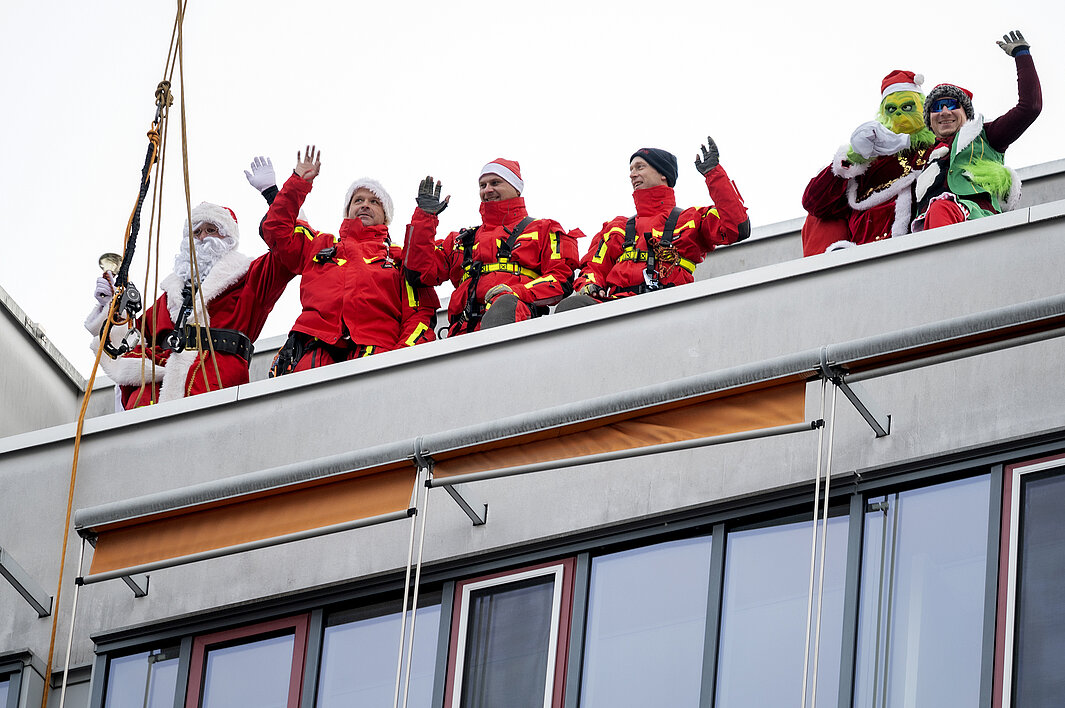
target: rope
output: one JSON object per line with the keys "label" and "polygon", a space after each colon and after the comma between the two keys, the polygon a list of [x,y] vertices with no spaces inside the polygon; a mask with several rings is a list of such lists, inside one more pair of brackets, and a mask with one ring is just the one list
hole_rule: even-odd
{"label": "rope", "polygon": [[[44,689],[42,693],[41,708],[47,708],[54,662],[55,641],[62,596],[62,590],[80,451],[85,417],[103,352],[116,316],[115,310],[119,300],[118,291],[110,304],[100,342],[78,414],[74,442],[74,446],[59,564],[59,568],[53,605],[48,654],[44,676]],[[129,264],[132,258],[136,234],[140,221],[140,210],[147,192],[151,164],[155,161],[160,145],[159,126],[168,113],[165,100],[162,105],[157,103],[156,115],[148,135],[150,144],[147,154],[137,201],[128,221],[123,246],[123,263],[120,269],[123,279],[128,278]],[[179,27],[183,19],[184,7],[180,7],[175,19],[164,75],[169,68],[176,34],[180,40]],[[156,91],[157,102],[164,83],[160,83]],[[127,324],[131,318],[127,317],[120,324]],[[168,94],[169,85],[168,81],[165,88]],[[64,697],[66,686],[64,681],[63,690]]]}

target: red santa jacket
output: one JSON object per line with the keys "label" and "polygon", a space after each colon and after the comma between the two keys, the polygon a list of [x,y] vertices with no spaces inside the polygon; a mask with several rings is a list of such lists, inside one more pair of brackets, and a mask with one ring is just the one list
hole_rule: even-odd
{"label": "red santa jacket", "polygon": [[578,290],[591,283],[606,289],[612,298],[635,294],[637,288],[643,284],[648,252],[655,250],[658,281],[663,286],[687,284],[694,280],[694,270],[716,246],[731,244],[741,239],[740,225],[747,221],[747,213],[741,197],[720,164],[706,175],[705,180],[715,207],[686,208],[677,220],[671,245],[667,250],[659,248],[666,222],[676,204],[674,190],[664,185],[634,191],[633,196],[637,211],[635,219],[635,239],[632,251],[627,254],[625,247],[627,217],[620,216],[606,223],[593,238],[587,252],[580,262],[581,274],[573,286]]}
{"label": "red santa jacket", "polygon": [[[163,293],[135,324],[137,329],[143,328],[144,337],[140,344],[115,361],[104,355],[100,361],[105,372],[120,388],[124,407],[128,409],[245,383],[249,381],[249,362],[234,354],[216,352],[213,361],[210,352],[187,349],[176,354],[166,347],[166,338],[173,330],[183,303],[184,278],[173,272],[160,283]],[[187,322],[205,324],[213,328],[236,330],[243,333],[253,342],[258,338],[270,312],[294,274],[275,256],[266,253],[253,261],[243,253],[232,250],[216,263],[204,279],[200,290],[207,307],[206,316],[202,311],[198,295],[194,300],[195,314],[188,317]],[[111,340],[117,344],[127,332],[126,328],[112,327]],[[99,333],[103,313],[92,328]]]}
{"label": "red santa jacket", "polygon": [[853,164],[846,160],[848,145],[837,151],[832,163],[810,181],[804,193],[802,204],[812,217],[803,228],[803,256],[817,255],[834,246],[854,244],[858,245],[909,233],[910,223],[914,216],[913,186],[927,164],[931,147],[904,150],[894,155],[878,157],[866,163]]}
{"label": "red santa jacket", "polygon": [[[510,257],[501,265],[499,250],[511,237],[511,232],[528,214],[522,196],[500,201],[481,203],[482,224],[477,229],[472,245],[472,261],[482,263],[482,271],[477,281],[475,297],[482,306],[486,292],[500,283],[509,286],[518,298],[529,305],[554,305],[570,292],[574,269],[578,256],[576,238],[551,219],[535,219],[516,238]],[[416,209],[409,227],[406,242],[406,267],[417,280],[426,285],[438,285],[449,279],[456,286],[449,303],[449,318],[453,323],[463,311],[470,296],[471,272],[464,268],[465,254],[461,232],[452,232],[444,239],[435,241],[438,217]]]}
{"label": "red santa jacket", "polygon": [[[439,302],[432,288],[413,288],[403,276],[401,248],[390,243],[386,225],[366,226],[358,219],[344,219],[337,236],[319,232],[297,221],[298,213],[311,188],[311,183],[294,174],[285,183],[272,204],[262,225],[261,234],[271,250],[288,267],[302,275],[300,292],[303,311],[291,329],[334,345],[347,335],[354,344],[372,346],[379,352],[432,340],[434,336],[432,325]],[[333,246],[337,249],[331,256],[319,255]]]}

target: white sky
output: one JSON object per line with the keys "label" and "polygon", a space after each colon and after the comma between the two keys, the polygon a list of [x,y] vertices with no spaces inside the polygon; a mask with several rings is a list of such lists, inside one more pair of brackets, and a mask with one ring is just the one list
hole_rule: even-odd
{"label": "white sky", "polygon": [[[304,208],[315,226],[330,232],[339,226],[343,196],[352,179],[366,174],[381,180],[397,204],[392,239],[401,242],[420,178],[430,173],[442,180],[452,204],[442,216],[441,232],[479,223],[476,181],[481,165],[499,155],[520,161],[529,211],[593,235],[606,219],[633,212],[627,169],[629,155],[641,146],[661,147],[679,155],[678,203],[707,204],[705,188],[691,161],[708,133],[718,142],[724,166],[744,194],[754,227],[803,216],[801,191],[857,125],[875,115],[881,78],[895,67],[924,73],[926,90],[945,80],[973,90],[975,109],[991,120],[1016,104],[1015,63],[994,44],[1006,30],[1020,28],[1031,43],[1044,94],[1044,114],[1007,154],[1007,164],[1019,168],[1065,157],[1061,99],[1065,91],[1065,14],[1059,1],[986,1],[920,4],[833,2],[567,2],[306,2],[190,0],[185,25],[185,82],[192,205],[209,200],[234,208],[240,221],[242,250],[254,256],[265,251],[256,231],[267,205],[242,175],[253,155],[270,155],[283,184],[301,147],[314,142],[323,152],[323,169]],[[4,256],[0,261],[0,283],[84,375],[92,364],[81,322],[88,311],[100,253],[118,250],[136,194],[157,83],[162,78],[175,7],[164,0],[4,0],[0,5],[0,142]],[[178,104],[174,106],[164,187],[161,271],[169,273],[185,216]],[[296,281],[271,315],[263,336],[285,333],[299,312]],[[143,285],[148,239],[146,210],[133,275]]]}

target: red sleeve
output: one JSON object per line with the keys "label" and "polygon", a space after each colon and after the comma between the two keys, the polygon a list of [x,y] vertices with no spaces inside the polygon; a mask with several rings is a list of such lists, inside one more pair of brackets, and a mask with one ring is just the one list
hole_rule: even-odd
{"label": "red sleeve", "polygon": [[439,222],[438,216],[430,214],[419,208],[415,208],[414,213],[407,227],[404,246],[404,267],[408,278],[412,282],[426,286],[436,286],[446,281],[449,275],[448,260],[442,242],[436,241],[435,237]]}
{"label": "red sleeve", "polygon": [[407,347],[434,340],[435,336],[436,313],[440,306],[440,302],[434,287],[413,285],[407,277],[400,278],[402,291],[401,296],[401,317],[398,347]]}
{"label": "red sleeve", "polygon": [[574,290],[578,291],[587,285],[594,284],[606,289],[607,278],[622,252],[624,245],[626,217],[617,217],[613,220],[604,223],[602,228],[592,239],[588,250],[579,263],[580,275],[574,283]]}
{"label": "red sleeve", "polygon": [[810,214],[821,220],[831,221],[849,218],[851,210],[846,196],[847,180],[836,176],[830,164],[809,181],[802,198],[802,206]]}
{"label": "red sleeve", "polygon": [[705,175],[705,182],[717,213],[717,218],[703,218],[700,227],[700,236],[708,251],[719,245],[728,245],[741,240],[749,234],[749,220],[741,194],[720,164]]}
{"label": "red sleeve", "polygon": [[297,229],[297,222],[300,209],[311,189],[311,184],[294,173],[285,183],[270,206],[261,228],[262,237],[271,251],[285,268],[294,273],[300,273],[309,256],[304,251],[312,246],[316,234],[302,225]]}
{"label": "red sleeve", "polygon": [[1025,132],[1032,124],[1041,112],[1042,106],[1041,86],[1034,65],[1034,61],[1030,54],[1022,54],[1015,58],[1017,68],[1018,102],[1016,106],[1002,116],[985,124],[984,128],[989,143],[996,151],[1003,152]]}
{"label": "red sleeve", "polygon": [[525,302],[537,305],[554,305],[572,291],[573,272],[578,262],[576,237],[565,231],[557,222],[549,220],[538,220],[537,225],[539,252],[539,277],[525,284],[512,286],[515,295]]}

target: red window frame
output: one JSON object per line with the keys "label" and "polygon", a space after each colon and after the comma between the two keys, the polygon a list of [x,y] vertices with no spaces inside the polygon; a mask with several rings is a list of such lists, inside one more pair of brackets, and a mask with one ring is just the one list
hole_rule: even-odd
{"label": "red window frame", "polygon": [[282,630],[292,629],[294,633],[293,653],[287,704],[288,708],[298,708],[302,689],[303,670],[305,664],[309,622],[309,615],[304,614],[199,636],[194,639],[191,655],[189,679],[185,703],[185,708],[199,708],[202,699],[203,683],[205,676],[207,652],[221,645],[235,645],[251,642],[269,635],[288,634]]}
{"label": "red window frame", "polygon": [[[573,608],[573,592],[576,564],[574,557],[559,560],[532,565],[468,579],[456,583],[452,614],[444,704],[445,708],[451,707],[455,700],[455,693],[461,677],[456,675],[456,669],[459,644],[466,637],[460,637],[460,625],[464,610],[463,599],[464,590],[466,586],[561,566],[561,591],[551,698],[551,708],[560,708],[564,705],[566,668],[569,650],[569,637]],[[499,586],[506,585],[505,579]]]}

